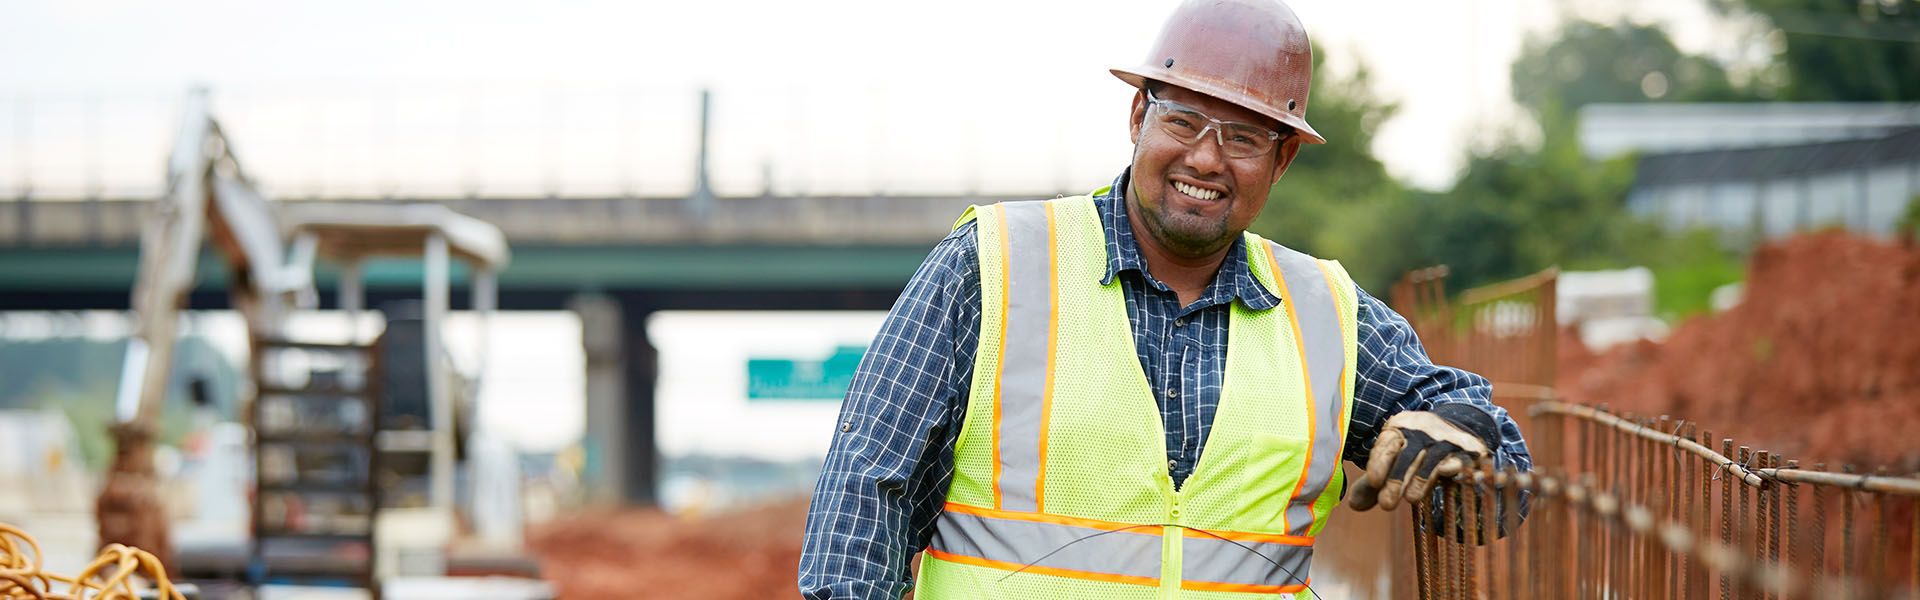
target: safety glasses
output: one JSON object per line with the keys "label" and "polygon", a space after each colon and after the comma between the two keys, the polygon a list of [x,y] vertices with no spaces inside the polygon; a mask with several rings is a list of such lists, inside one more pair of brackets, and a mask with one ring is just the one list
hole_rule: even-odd
{"label": "safety glasses", "polygon": [[1262,156],[1276,149],[1283,138],[1282,134],[1262,126],[1241,122],[1219,120],[1186,105],[1157,98],[1150,89],[1147,94],[1149,106],[1147,120],[1164,132],[1188,145],[1192,145],[1211,132],[1227,156],[1233,158],[1248,158]]}

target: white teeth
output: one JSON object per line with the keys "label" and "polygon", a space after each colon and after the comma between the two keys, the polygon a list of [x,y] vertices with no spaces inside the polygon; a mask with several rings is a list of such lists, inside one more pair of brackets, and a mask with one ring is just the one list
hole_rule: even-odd
{"label": "white teeth", "polygon": [[1174,182],[1174,187],[1180,192],[1201,200],[1211,200],[1219,196],[1219,191],[1198,188],[1194,186],[1179,182]]}

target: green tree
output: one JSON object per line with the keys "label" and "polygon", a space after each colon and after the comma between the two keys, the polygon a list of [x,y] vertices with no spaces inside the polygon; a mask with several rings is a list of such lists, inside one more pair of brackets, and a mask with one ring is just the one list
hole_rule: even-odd
{"label": "green tree", "polygon": [[1685,54],[1677,48],[1663,30],[1655,26],[1623,23],[1610,26],[1586,21],[1569,22],[1549,37],[1531,37],[1525,44],[1520,58],[1510,67],[1514,100],[1543,120],[1554,107],[1571,112],[1589,103],[1664,101],[1687,102],[1741,101],[1755,98],[1733,86],[1724,67],[1710,58]]}
{"label": "green tree", "polygon": [[1785,85],[1778,98],[1793,101],[1920,101],[1920,12],[1920,0],[1713,0],[1713,5],[1723,13],[1757,16],[1773,30],[1770,37],[1776,41],[1776,68],[1784,70]]}
{"label": "green tree", "polygon": [[1378,126],[1392,116],[1398,105],[1379,97],[1364,64],[1351,73],[1336,73],[1322,65],[1324,50],[1314,48],[1315,75],[1309,107],[1309,120],[1329,143],[1304,147],[1281,182],[1271,190],[1267,207],[1250,229],[1298,250],[1342,260],[1354,277],[1369,290],[1381,290],[1399,273],[1371,249],[1383,229],[1378,223],[1402,203],[1407,190],[1389,174],[1372,152],[1373,137]]}
{"label": "green tree", "polygon": [[1657,27],[1630,24],[1606,25],[1575,21],[1550,36],[1531,39],[1510,72],[1516,102],[1526,108],[1540,134],[1537,143],[1511,138],[1471,154],[1459,179],[1448,193],[1415,195],[1404,204],[1391,226],[1397,229],[1396,271],[1431,264],[1448,264],[1455,290],[1509,278],[1557,265],[1567,268],[1613,268],[1636,264],[1656,265],[1697,255],[1698,244],[1683,245],[1650,222],[1632,217],[1624,205],[1634,177],[1634,156],[1592,160],[1581,151],[1576,109],[1594,102],[1723,101],[1751,99],[1753,95],[1731,84],[1724,68],[1708,58],[1685,54]]}

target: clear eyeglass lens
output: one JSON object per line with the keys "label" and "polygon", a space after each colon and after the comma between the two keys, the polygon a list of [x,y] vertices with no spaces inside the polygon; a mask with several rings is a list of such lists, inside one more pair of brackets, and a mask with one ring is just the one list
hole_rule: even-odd
{"label": "clear eyeglass lens", "polygon": [[1161,101],[1159,122],[1164,130],[1178,139],[1189,144],[1198,141],[1205,134],[1212,134],[1221,143],[1227,156],[1235,158],[1245,158],[1263,155],[1278,146],[1275,136],[1263,127],[1235,122],[1220,122],[1198,112]]}

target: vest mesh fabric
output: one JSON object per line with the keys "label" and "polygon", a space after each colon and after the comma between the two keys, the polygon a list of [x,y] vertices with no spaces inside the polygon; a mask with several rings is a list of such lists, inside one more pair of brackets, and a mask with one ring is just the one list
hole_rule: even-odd
{"label": "vest mesh fabric", "polygon": [[[1164,528],[1161,579],[1144,585],[974,559],[945,560],[930,554],[923,560],[917,598],[1275,598],[1272,592],[1199,591],[1181,588],[1182,561],[1190,546],[1183,527],[1213,532],[1277,536],[1288,532],[1285,510],[1307,463],[1305,455],[1312,441],[1299,347],[1286,308],[1257,312],[1237,303],[1232,308],[1226,378],[1214,427],[1194,471],[1176,492],[1168,475],[1159,412],[1135,354],[1120,280],[1101,286],[1106,267],[1105,236],[1090,197],[1051,200],[1055,275],[1053,369],[1042,445],[1039,515],[1143,525],[1148,531]],[[977,217],[981,266],[982,318],[974,379],[955,455],[955,474],[947,500],[952,504],[995,510],[996,426],[1007,278],[1007,248],[1003,205],[971,208],[961,222]],[[1356,302],[1343,269],[1330,261],[1317,261],[1334,290],[1345,351],[1340,415],[1315,415],[1346,422],[1353,374]],[[1249,257],[1262,283],[1277,291],[1263,247],[1270,242],[1248,233]],[[1313,505],[1315,534],[1338,498],[1341,481],[1337,472]],[[1000,482],[1031,487],[1033,482]]]}

